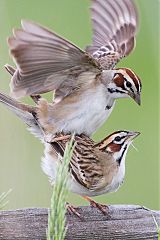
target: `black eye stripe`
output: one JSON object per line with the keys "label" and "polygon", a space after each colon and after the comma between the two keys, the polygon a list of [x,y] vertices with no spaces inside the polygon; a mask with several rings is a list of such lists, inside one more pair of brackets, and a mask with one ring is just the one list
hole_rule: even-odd
{"label": "black eye stripe", "polygon": [[[129,89],[130,87],[130,89],[134,94],[134,91],[132,87],[132,85],[124,76],[125,83],[126,81],[126,85]],[[127,83],[130,83],[130,86],[127,86]]]}
{"label": "black eye stripe", "polygon": [[124,81],[126,82],[126,85],[129,84],[131,88],[132,84],[124,77]]}
{"label": "black eye stripe", "polygon": [[130,82],[127,81],[126,84],[127,87],[131,88],[131,86],[132,86]]}
{"label": "black eye stripe", "polygon": [[125,93],[125,91],[123,91],[116,89],[111,88],[107,88],[107,90],[111,93],[116,93],[114,92],[121,93]]}
{"label": "black eye stripe", "polygon": [[[113,144],[115,140],[116,142],[120,141],[119,142],[127,137],[125,136],[120,136],[122,137],[118,136],[114,138],[112,142]],[[122,145],[123,145],[125,141],[125,140],[121,143],[119,144]],[[116,139],[117,137],[121,139],[117,141]],[[117,142],[116,144],[118,144]]]}
{"label": "black eye stripe", "polygon": [[131,87],[130,89],[134,94],[134,91]]}
{"label": "black eye stripe", "polygon": [[116,136],[114,140],[117,141],[121,141],[121,137],[119,136],[117,136],[117,138]]}

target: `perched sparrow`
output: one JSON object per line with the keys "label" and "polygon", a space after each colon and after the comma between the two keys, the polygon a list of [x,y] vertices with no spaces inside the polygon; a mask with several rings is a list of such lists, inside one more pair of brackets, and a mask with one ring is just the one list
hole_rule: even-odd
{"label": "perched sparrow", "polygon": [[16,98],[22,97],[28,95],[36,95],[50,91],[54,91],[55,102],[49,104],[46,100],[40,99],[35,110],[37,119],[42,127],[51,138],[55,133],[63,131],[65,133],[75,133],[79,134],[83,133],[89,136],[97,130],[104,122],[108,117],[113,109],[116,98],[131,97],[140,105],[141,83],[139,77],[131,70],[127,68],[113,68],[123,57],[128,56],[135,46],[135,37],[138,26],[137,10],[132,0],[92,0],[91,12],[93,29],[93,38],[92,45],[86,48],[85,52],[70,42],[43,27],[28,21],[22,21],[22,29],[14,30],[14,36],[8,39],[10,51],[16,63],[17,67],[16,71],[10,71],[13,75],[10,86],[12,95]]}
{"label": "perched sparrow", "polygon": [[[69,165],[69,189],[73,192],[83,196],[87,200],[94,206],[98,207],[103,211],[103,207],[95,202],[88,197],[100,195],[106,193],[113,192],[117,190],[123,182],[125,174],[125,159],[128,148],[134,138],[138,136],[140,132],[122,131],[118,131],[113,133],[98,143],[96,143],[84,134],[79,135],[75,135],[74,142],[75,146],[73,152],[72,158]],[[52,184],[54,184],[55,179],[58,165],[62,161],[65,148],[66,144],[69,140],[68,136],[61,140],[58,135],[58,142],[54,137],[54,142],[50,143],[45,143],[45,154],[42,160],[42,167],[43,171],[47,174]]]}

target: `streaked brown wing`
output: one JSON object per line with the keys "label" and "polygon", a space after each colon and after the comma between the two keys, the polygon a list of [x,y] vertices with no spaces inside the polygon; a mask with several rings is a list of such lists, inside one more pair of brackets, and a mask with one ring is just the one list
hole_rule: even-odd
{"label": "streaked brown wing", "polygon": [[[69,165],[69,170],[75,180],[80,184],[89,189],[96,189],[97,187],[97,183],[103,179],[103,175],[102,173],[103,171],[101,167],[102,167],[99,160],[95,154],[94,156],[94,151],[92,147],[94,145],[94,141],[92,140],[88,137],[84,135],[79,136],[75,134],[74,142],[75,146],[73,151],[72,158]],[[71,139],[66,139],[62,140],[55,141],[52,144],[52,146],[58,154],[59,154],[63,157],[65,149],[67,142]],[[62,134],[56,136],[56,138],[60,136],[60,137],[64,135]]]}
{"label": "streaked brown wing", "polygon": [[87,52],[89,52],[95,59],[99,61],[103,69],[112,69],[119,60],[124,57],[130,54],[133,49],[135,45],[135,37],[137,32],[138,26],[138,15],[137,10],[132,0],[92,0],[91,10],[93,30],[93,34],[92,45],[86,48]]}
{"label": "streaked brown wing", "polygon": [[66,95],[70,93],[71,89],[77,86],[77,80],[79,75],[85,72],[95,72],[95,73],[99,71],[99,66],[97,62],[91,57],[73,44],[52,32],[43,27],[31,22],[26,21],[22,21],[22,29],[14,31],[14,37],[8,38],[9,47],[12,55],[17,65],[17,69],[12,78],[10,86],[12,95],[17,98],[22,97],[27,95],[43,93],[48,91],[61,89],[61,85],[63,85],[63,90],[61,94]]}
{"label": "streaked brown wing", "polygon": [[104,179],[103,170],[102,164],[103,166],[103,164],[101,160],[96,153],[95,148],[94,150],[93,146],[95,143],[94,141],[85,135],[79,135],[81,136],[75,135],[75,140],[76,144],[73,152],[72,159],[70,163],[70,170],[73,176],[76,180],[78,182],[85,187],[91,190],[94,190],[99,189],[100,185],[101,186]]}
{"label": "streaked brown wing", "polygon": [[[113,176],[117,170],[116,167],[116,163],[112,160],[111,155],[109,155],[105,152],[100,151],[97,146],[96,148],[95,146],[95,142],[84,134],[82,135],[75,135],[73,144],[75,145],[72,156],[72,158],[69,165],[69,170],[75,180],[81,185],[85,187],[91,191],[99,191],[111,183]],[[70,142],[71,136],[70,138],[62,140],[62,139],[52,143],[52,147],[53,147],[55,151],[63,157],[66,145],[69,140]],[[62,133],[55,136],[57,137],[65,137],[65,134]]]}

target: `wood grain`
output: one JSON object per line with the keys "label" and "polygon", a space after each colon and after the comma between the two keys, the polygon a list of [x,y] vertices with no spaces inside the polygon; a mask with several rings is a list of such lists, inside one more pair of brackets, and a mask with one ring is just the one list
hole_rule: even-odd
{"label": "wood grain", "polygon": [[[67,223],[68,227],[66,239],[69,240],[126,240],[133,239],[131,240],[142,239],[151,239],[153,240],[158,239],[158,235],[156,225],[154,221],[153,216],[154,216],[156,220],[158,225],[160,226],[160,211],[155,211],[143,209],[141,206],[133,205],[113,205],[109,207],[109,215],[105,216],[99,210],[92,207],[80,207],[76,209],[81,215],[82,219],[79,219],[76,215],[71,215],[67,213]],[[46,239],[46,233],[48,213],[48,209],[40,208],[33,208],[29,209],[21,209],[13,211],[0,211],[0,240],[21,240],[26,239],[33,240],[41,240]]]}

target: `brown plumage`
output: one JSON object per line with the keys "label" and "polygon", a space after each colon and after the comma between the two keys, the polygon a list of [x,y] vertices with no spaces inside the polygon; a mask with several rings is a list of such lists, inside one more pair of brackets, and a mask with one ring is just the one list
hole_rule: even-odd
{"label": "brown plumage", "polygon": [[109,0],[105,1],[101,0],[93,0],[91,8],[93,31],[93,39],[92,46],[87,47],[87,52],[83,51],[72,43],[47,29],[29,21],[22,21],[22,29],[14,30],[14,37],[10,37],[8,41],[12,56],[13,56],[16,61],[18,67],[12,78],[11,85],[11,90],[15,97],[21,97],[25,95],[29,95],[42,93],[53,90],[56,90],[56,95],[63,97],[69,94],[71,90],[79,84],[79,80],[78,76],[87,72],[91,72],[95,76],[105,69],[108,70],[113,68],[120,59],[128,55],[133,49],[135,45],[135,37],[138,25],[137,11],[132,1],[128,0],[122,0],[120,5],[118,0],[113,1]]}
{"label": "brown plumage", "polygon": [[[125,172],[125,155],[131,142],[139,133],[135,132],[123,131],[118,131],[113,133],[107,137],[99,143],[96,143],[84,134],[79,135],[75,135],[73,144],[75,145],[73,152],[72,158],[70,162],[69,168],[70,176],[70,182],[69,186],[73,192],[79,193],[81,195],[94,196],[102,194],[106,192],[116,191],[119,187],[123,181]],[[55,137],[52,143],[45,143],[46,149],[44,158],[42,162],[42,167],[44,171],[49,177],[53,184],[56,173],[56,168],[58,164],[62,161],[64,152],[66,145],[72,136],[68,135],[59,134],[56,139]],[[63,136],[65,137],[63,140]]]}
{"label": "brown plumage", "polygon": [[[9,38],[8,42],[11,54],[16,64],[15,72],[12,67],[7,67],[8,71],[13,75],[10,86],[12,95],[16,98],[22,97],[28,95],[34,95],[44,93],[50,91],[54,91],[54,102],[49,104],[46,100],[41,99],[38,101],[36,114],[42,128],[47,130],[45,133],[49,141],[58,132],[72,133],[73,132],[79,134],[83,133],[89,136],[95,132],[104,122],[109,116],[113,109],[116,98],[132,97],[139,105],[140,103],[141,85],[140,80],[131,70],[129,71],[124,68],[118,69],[113,68],[121,58],[128,56],[135,46],[135,39],[138,27],[138,17],[137,10],[133,1],[127,0],[91,0],[91,15],[93,31],[93,37],[91,46],[87,47],[85,51],[75,45],[57,34],[35,23],[28,21],[22,21],[22,28],[13,31],[14,36]],[[121,75],[121,81],[117,79],[117,74]]]}
{"label": "brown plumage", "polygon": [[[79,135],[75,136],[75,147],[73,153],[72,160],[70,163],[70,170],[76,180],[85,187],[89,189],[93,189],[96,190],[96,188],[99,190],[108,184],[109,184],[112,178],[112,174],[117,171],[118,165],[118,163],[113,163],[112,160],[112,154],[104,152],[99,150],[99,146],[94,147],[95,143],[95,142],[86,136],[85,135],[77,136]],[[68,141],[68,139],[64,139],[66,140],[59,141],[55,143],[54,142],[52,143],[53,149],[57,144],[63,153],[64,152],[66,144]],[[107,179],[103,176],[108,175]]]}

